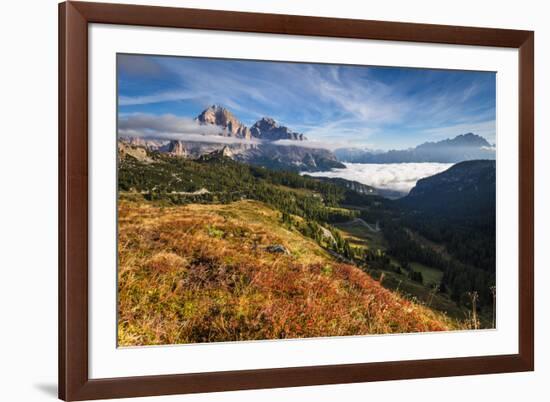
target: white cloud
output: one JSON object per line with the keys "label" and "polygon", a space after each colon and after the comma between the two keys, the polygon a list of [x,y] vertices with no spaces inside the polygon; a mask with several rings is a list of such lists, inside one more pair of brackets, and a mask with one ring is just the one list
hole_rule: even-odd
{"label": "white cloud", "polygon": [[219,135],[221,128],[213,125],[202,125],[193,119],[175,116],[170,114],[156,115],[141,113],[134,113],[136,114],[121,115],[118,124],[119,130],[133,130],[136,132],[141,132],[144,136],[159,133],[190,134]]}
{"label": "white cloud", "polygon": [[127,97],[129,96],[120,96],[118,101],[120,106],[137,105],[143,105],[150,104],[173,101],[186,100],[196,98],[201,95],[195,92],[193,93],[186,91],[170,91],[155,94],[139,96]]}
{"label": "white cloud", "polygon": [[371,164],[345,163],[346,169],[335,169],[325,172],[321,172],[307,173],[308,175],[324,177],[337,177],[355,181],[381,189],[392,190],[407,193],[413,188],[418,180],[422,178],[434,175],[450,168],[454,164],[442,163],[408,163],[386,164]]}
{"label": "white cloud", "polygon": [[223,136],[224,130],[222,127],[211,125],[202,125],[193,119],[178,117],[173,115],[167,114],[159,116],[148,114],[138,113],[136,114],[124,115],[119,118],[118,131],[119,136],[128,137],[141,137],[168,140],[178,140],[196,142],[225,143],[225,144],[242,143],[251,144],[260,142],[255,140],[247,140],[239,138]]}
{"label": "white cloud", "polygon": [[311,140],[299,141],[293,140],[287,139],[289,140],[281,140],[273,141],[272,144],[282,146],[298,146],[303,148],[318,149],[324,149],[328,150],[333,151],[340,148],[353,145],[353,142],[343,141],[337,142],[322,140]]}

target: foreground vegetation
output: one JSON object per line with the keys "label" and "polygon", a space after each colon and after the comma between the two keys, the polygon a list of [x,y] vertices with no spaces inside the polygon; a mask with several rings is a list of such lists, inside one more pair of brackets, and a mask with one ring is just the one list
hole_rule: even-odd
{"label": "foreground vegetation", "polygon": [[[388,290],[356,266],[336,261],[313,240],[281,224],[281,214],[264,203],[252,201],[239,201],[227,204],[207,205],[164,206],[160,203],[139,201],[139,196],[134,196],[134,201],[122,200],[119,204],[119,342],[121,346],[333,336],[449,330],[459,325],[445,316]],[[284,252],[273,251],[273,245],[282,245]]]}

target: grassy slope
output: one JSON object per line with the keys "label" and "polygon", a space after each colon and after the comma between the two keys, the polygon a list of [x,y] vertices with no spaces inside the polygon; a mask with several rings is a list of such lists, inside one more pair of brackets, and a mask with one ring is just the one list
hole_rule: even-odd
{"label": "grassy slope", "polygon": [[387,247],[382,232],[373,232],[363,225],[354,221],[343,223],[336,223],[332,225],[343,231],[344,238],[350,241],[350,243],[359,246],[361,246],[374,251],[379,249],[384,251]]}
{"label": "grassy slope", "polygon": [[435,268],[429,267],[423,264],[415,262],[410,263],[412,270],[422,273],[424,285],[425,284],[428,286],[434,284],[439,286],[443,277],[443,272]]}
{"label": "grassy slope", "polygon": [[[412,261],[411,266],[413,270],[422,272],[425,283],[421,284],[410,279],[407,272],[397,273],[392,269],[383,271],[385,275],[383,282],[383,286],[391,290],[398,291],[411,299],[413,298],[424,304],[429,304],[431,308],[443,312],[454,320],[463,321],[467,318],[467,310],[459,307],[445,294],[433,292],[430,286],[433,283],[440,285],[443,271]],[[382,232],[374,233],[364,226],[356,223],[345,223],[333,225],[342,231],[345,238],[355,245],[359,245],[368,249],[376,250],[379,249],[385,251],[387,247]],[[376,279],[383,272],[381,271],[370,271]],[[393,266],[398,267],[399,263],[391,258]]]}
{"label": "grassy slope", "polygon": [[[393,271],[379,271],[377,274],[384,273],[383,286],[392,290],[397,290],[402,294],[407,296],[407,298],[416,300],[438,311],[444,312],[449,317],[455,320],[457,325],[465,329],[470,329],[465,321],[468,316],[468,310],[457,306],[446,294],[438,293],[434,293],[430,287],[410,279],[406,272],[399,274]],[[411,263],[411,266],[416,265],[416,263]],[[375,275],[376,271],[371,274]],[[415,270],[419,270],[416,266]],[[433,270],[433,268],[427,268]]]}
{"label": "grassy slope", "polygon": [[[401,297],[381,286],[367,274],[353,266],[336,262],[313,241],[294,231],[289,231],[279,223],[279,213],[260,202],[240,201],[225,205],[192,205],[169,207],[143,202],[121,201],[119,207],[119,339],[121,346],[309,337],[447,330],[453,325],[445,316]],[[290,255],[269,253],[265,247],[280,243],[290,251]]]}

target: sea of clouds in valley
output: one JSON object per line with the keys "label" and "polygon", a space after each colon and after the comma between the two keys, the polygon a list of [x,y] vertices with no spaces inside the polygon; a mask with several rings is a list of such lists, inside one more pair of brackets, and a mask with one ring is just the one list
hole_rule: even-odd
{"label": "sea of clouds in valley", "polygon": [[411,190],[419,179],[439,173],[449,168],[454,164],[448,163],[406,163],[384,164],[375,164],[345,163],[346,169],[334,169],[330,171],[308,173],[308,175],[326,177],[337,177],[358,182],[382,189],[397,191],[405,194]]}

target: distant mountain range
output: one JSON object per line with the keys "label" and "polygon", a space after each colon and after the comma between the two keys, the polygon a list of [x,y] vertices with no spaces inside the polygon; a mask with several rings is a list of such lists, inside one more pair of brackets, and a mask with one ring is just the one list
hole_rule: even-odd
{"label": "distant mountain range", "polygon": [[211,105],[200,113],[194,120],[200,125],[218,127],[220,142],[215,142],[216,135],[205,136],[205,141],[168,140],[154,137],[121,137],[121,141],[127,144],[169,154],[176,157],[195,158],[226,148],[231,154],[231,158],[243,162],[278,170],[288,170],[310,172],[330,170],[334,168],[346,168],[342,162],[383,164],[388,163],[425,162],[455,163],[467,160],[486,159],[495,159],[495,148],[483,137],[470,133],[437,142],[427,142],[410,149],[381,152],[356,148],[340,148],[333,151],[312,146],[304,135],[276,122],[273,118],[263,117],[249,127],[238,120],[236,116],[227,109],[219,105]]}
{"label": "distant mountain range", "polygon": [[260,139],[266,141],[288,140],[303,141],[308,139],[304,135],[293,131],[287,127],[279,125],[275,120],[269,117],[263,117],[259,120],[250,128],[242,123],[227,109],[219,105],[212,105],[199,114],[195,120],[202,125],[214,125],[220,127],[220,135],[225,136],[239,138],[248,140],[253,139]]}
{"label": "distant mountain range", "polygon": [[[345,167],[330,150],[306,146],[302,146],[308,140],[305,136],[277,123],[274,119],[267,117],[262,118],[249,128],[241,122],[228,110],[219,105],[212,105],[199,114],[194,120],[200,124],[219,127],[219,136],[243,140],[232,143],[221,140],[218,144],[210,138],[206,142],[175,140],[164,140],[156,138],[124,137],[120,141],[132,146],[142,147],[179,157],[196,158],[218,151],[222,151],[233,159],[243,162],[278,170],[311,171],[320,171]],[[281,140],[288,140],[292,143],[277,144]]]}
{"label": "distant mountain range", "polygon": [[478,135],[471,133],[459,135],[452,139],[448,139],[436,142],[427,142],[410,149],[402,150],[392,150],[385,152],[378,152],[365,149],[351,148],[342,148],[335,150],[335,154],[339,161],[354,163],[403,163],[424,162],[455,163],[468,160],[485,159],[496,159],[495,147],[490,144],[486,139]]}

